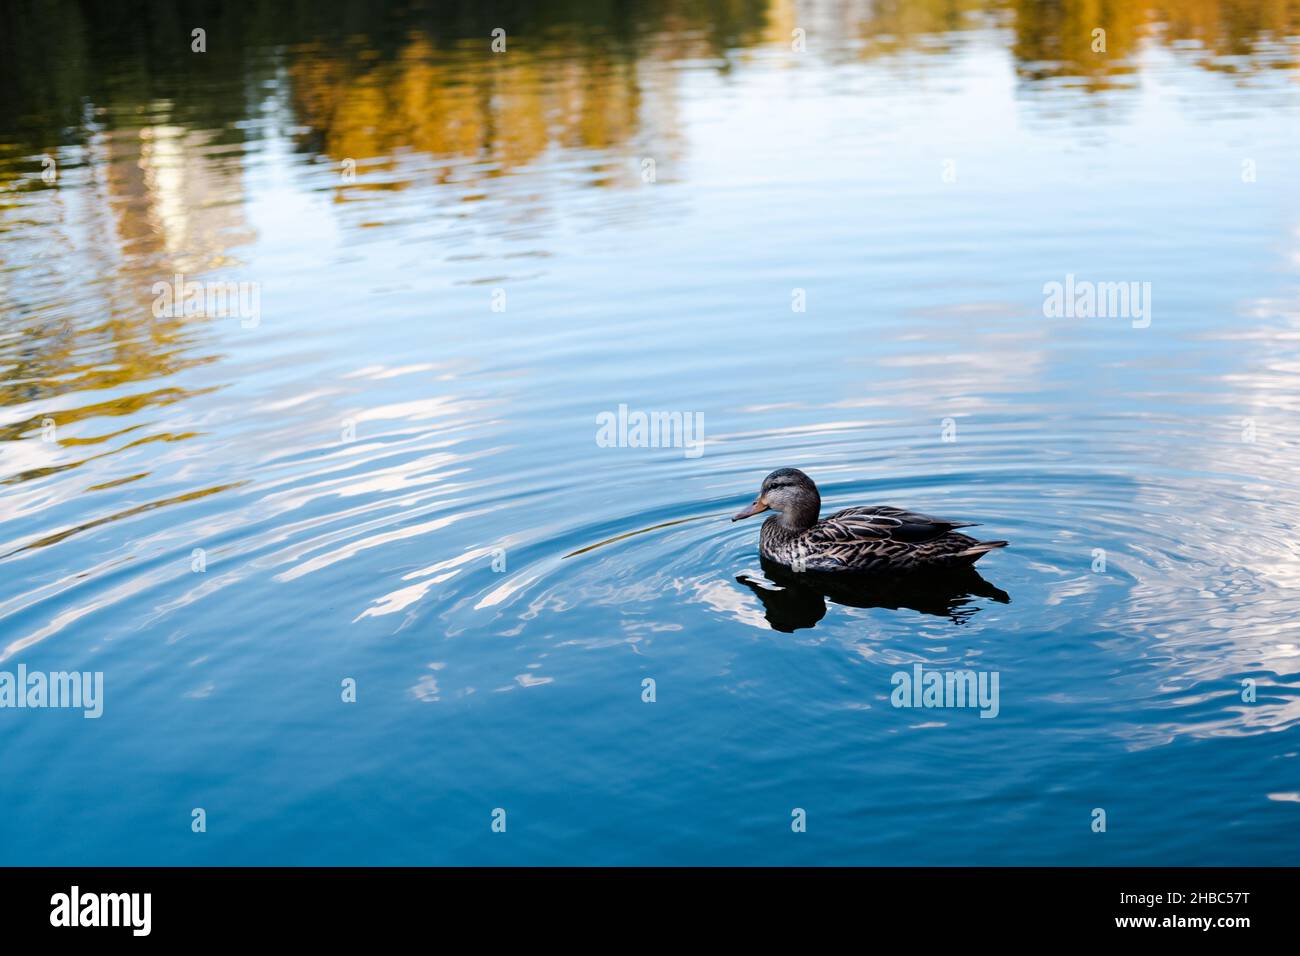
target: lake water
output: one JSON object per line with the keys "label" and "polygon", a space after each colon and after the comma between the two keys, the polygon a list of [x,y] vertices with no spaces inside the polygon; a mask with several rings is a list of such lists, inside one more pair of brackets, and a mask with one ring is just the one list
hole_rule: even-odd
{"label": "lake water", "polygon": [[[1088,3],[548,4],[497,15],[473,5],[229,5],[217,20],[147,3],[148,17],[52,0],[6,22],[0,54],[0,670],[103,672],[103,711],[0,709],[0,864],[1287,864],[1300,857],[1300,19],[1287,2],[1141,2],[1096,23]],[[798,466],[818,481],[827,508],[889,503],[964,521],[1012,545],[981,560],[982,584],[967,591],[837,599],[768,579],[757,557],[758,521],[729,522],[775,467]],[[999,712],[893,707],[893,675],[916,667],[998,675]],[[1127,313],[1048,315],[1051,283],[1136,283]],[[703,426],[674,447],[596,438],[620,406]],[[168,310],[160,282],[244,283],[221,309]]]}

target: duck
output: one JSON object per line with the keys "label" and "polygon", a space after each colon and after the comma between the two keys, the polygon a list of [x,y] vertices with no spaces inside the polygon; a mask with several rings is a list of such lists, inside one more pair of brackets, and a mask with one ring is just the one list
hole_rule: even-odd
{"label": "duck", "polygon": [[854,507],[820,518],[821,496],[813,480],[797,468],[779,468],[764,478],[757,498],[731,520],[738,521],[769,510],[775,512],[761,526],[759,548],[761,557],[793,571],[866,574],[928,570],[950,570],[972,565],[987,552],[1008,546],[1007,540],[979,541],[955,529],[976,526],[973,522],[948,521],[890,506]]}

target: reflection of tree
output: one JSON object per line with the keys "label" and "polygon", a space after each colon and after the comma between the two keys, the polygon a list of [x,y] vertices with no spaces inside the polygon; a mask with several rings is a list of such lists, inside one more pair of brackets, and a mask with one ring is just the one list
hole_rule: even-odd
{"label": "reflection of tree", "polygon": [[[1296,65],[1293,47],[1287,56],[1260,56],[1271,43],[1286,37],[1294,37],[1300,27],[1300,4],[1293,0],[1156,0],[1150,6],[1150,16],[1167,25],[1165,35],[1168,40],[1193,40],[1199,42],[1213,56],[1246,56],[1254,59],[1253,68],[1262,66],[1290,68]],[[1210,69],[1225,69],[1207,59],[1200,64]]]}
{"label": "reflection of tree", "polygon": [[397,149],[481,159],[492,164],[485,174],[495,175],[535,160],[553,143],[569,148],[605,149],[630,142],[637,128],[641,97],[639,79],[628,60],[597,53],[585,55],[561,48],[537,50],[522,44],[507,56],[484,56],[485,42],[437,52],[424,37],[416,37],[391,62],[369,62],[331,56],[298,58],[289,68],[295,115],[310,131],[311,146],[336,160],[346,158],[362,160],[391,155]]}
{"label": "reflection of tree", "polygon": [[941,39],[921,45],[917,43],[921,37],[938,38],[981,25],[974,15],[997,9],[998,5],[987,0],[877,0],[850,0],[841,8],[834,8],[831,14],[839,23],[839,29],[863,43],[863,55],[872,56],[916,48],[929,52],[940,52],[951,49],[952,44]]}
{"label": "reflection of tree", "polygon": [[[188,41],[179,52],[157,53],[150,24],[141,21],[127,43],[121,23],[104,23],[111,7],[56,1],[24,4],[0,32],[0,122],[20,143],[12,160],[0,146],[0,238],[11,239],[21,231],[24,241],[0,244],[5,272],[0,287],[0,368],[0,406],[12,411],[0,431],[0,484],[36,479],[142,443],[181,440],[189,435],[141,430],[150,423],[137,416],[182,401],[195,392],[161,381],[216,357],[193,350],[200,334],[194,317],[154,317],[151,307],[153,283],[176,272],[199,273],[227,264],[230,250],[252,237],[243,220],[242,164],[225,159],[222,145],[242,142],[246,102],[220,93],[245,83],[240,53],[227,53],[198,67],[215,71],[217,95],[197,95],[215,76],[186,76]],[[49,188],[27,164],[41,153],[59,157],[59,188]],[[36,441],[48,418],[58,426],[52,443]],[[187,41],[189,31],[178,28],[173,34]],[[95,421],[94,430],[70,427]]]}
{"label": "reflection of tree", "polygon": [[[1102,90],[1111,85],[1109,78],[1133,71],[1132,59],[1138,48],[1147,14],[1138,3],[1127,3],[1121,0],[1068,0],[1058,3],[1037,3],[1032,0],[1013,0],[1015,38],[1012,47],[1020,76],[1030,80],[1064,76],[1086,77],[1085,90]],[[1094,51],[1094,30],[1104,30],[1104,52]]]}
{"label": "reflection of tree", "polygon": [[[269,51],[283,50],[289,68],[316,91],[300,90],[306,110],[319,121],[329,116],[321,108],[344,103],[372,112],[378,102],[401,105],[413,119],[425,105],[420,140],[459,153],[482,148],[485,136],[518,138],[503,145],[512,156],[529,154],[541,140],[541,118],[531,113],[532,124],[514,121],[538,103],[527,95],[546,79],[579,98],[580,115],[567,127],[576,140],[589,145],[624,141],[633,118],[627,102],[636,92],[634,63],[651,48],[675,56],[713,56],[760,41],[766,6],[746,0],[541,0],[525,4],[484,3],[479,0],[442,0],[423,9],[377,0],[315,0],[311,4],[275,5],[253,0],[138,0],[102,4],[72,0],[13,0],[0,33],[0,129],[21,133],[29,156],[87,137],[87,104],[110,126],[138,121],[142,108],[166,102],[169,121],[189,128],[218,131],[235,143],[279,65]],[[370,88],[344,98],[332,86],[342,75],[317,72],[322,57],[347,60],[333,67]],[[510,51],[500,64],[483,63],[493,28],[507,30]],[[359,134],[372,143],[386,139],[330,123],[318,133],[336,131],[350,154]],[[504,94],[506,115],[484,114],[485,104],[458,104],[462,97],[490,98]],[[190,30],[199,25],[208,31],[207,53],[190,52]],[[392,117],[384,116],[388,131],[397,129]]]}
{"label": "reflection of tree", "polygon": [[[97,3],[68,0],[17,0],[8,6],[0,39],[0,129],[19,133],[32,153],[48,152],[60,145],[86,142],[93,125],[139,127],[142,118],[156,118],[156,104],[166,104],[167,120],[189,128],[217,131],[228,143],[242,142],[241,122],[249,117],[247,87],[271,77],[271,65],[251,58],[253,37],[239,34],[259,29],[254,9],[241,11],[242,4],[210,5],[192,0]],[[190,52],[190,29],[204,23],[215,40],[204,55]]]}
{"label": "reflection of tree", "polygon": [[[440,156],[451,155],[484,161],[483,178],[491,178],[535,160],[551,147],[598,150],[629,148],[647,122],[654,127],[657,148],[675,137],[672,114],[645,102],[648,88],[661,97],[672,95],[638,67],[644,61],[718,57],[731,48],[760,42],[766,14],[762,5],[733,0],[707,2],[670,0],[654,4],[618,3],[534,4],[517,16],[499,17],[472,5],[455,18],[444,7],[440,23],[421,18],[397,42],[379,51],[369,36],[351,37],[338,44],[319,41],[293,49],[288,69],[295,117],[305,128],[301,145],[335,159],[384,159],[400,149]],[[490,31],[501,25],[507,30],[507,55],[490,53]],[[437,175],[450,176],[454,171],[445,167]]]}
{"label": "reflection of tree", "polygon": [[[1133,69],[1132,58],[1142,38],[1197,41],[1205,47],[1204,67],[1228,69],[1216,60],[1225,55],[1254,57],[1261,66],[1293,66],[1293,50],[1283,57],[1276,41],[1298,32],[1300,7],[1294,0],[858,0],[806,6],[787,0],[541,0],[526,4],[444,0],[422,9],[376,0],[325,0],[282,7],[244,0],[213,5],[199,0],[144,0],[110,4],[61,0],[14,0],[0,36],[0,128],[17,133],[28,157],[87,137],[88,110],[109,127],[138,121],[141,110],[165,102],[168,122],[238,142],[263,90],[287,64],[306,144],[334,157],[376,158],[400,146],[446,155],[485,156],[509,168],[537,156],[549,144],[607,149],[628,142],[638,127],[644,60],[713,59],[723,68],[737,48],[788,46],[794,26],[809,31],[808,51],[869,57],[902,49],[942,53],[964,30],[996,23],[1013,31],[1012,50],[1020,75],[1030,82],[1056,76],[1085,76],[1085,89],[1105,89],[1109,78]],[[488,56],[489,34],[499,26],[508,31],[509,55]],[[200,23],[209,31],[208,53],[190,53],[189,30]],[[1092,30],[1106,29],[1106,54],[1092,51]],[[14,175],[0,162],[0,183]]]}
{"label": "reflection of tree", "polygon": [[[1274,45],[1279,38],[1295,35],[1300,26],[1300,5],[1293,0],[1152,0],[1131,3],[1120,0],[1065,0],[1045,4],[1034,0],[1011,0],[1015,38],[1012,49],[1021,75],[1028,79],[1079,75],[1090,80],[1084,89],[1104,89],[1108,84],[1107,77],[1134,70],[1132,60],[1144,38],[1165,43],[1196,41],[1207,51],[1197,62],[1208,69],[1223,69],[1214,59],[1226,55],[1251,57],[1251,69],[1295,66],[1294,47],[1290,55],[1280,58]],[[1092,52],[1092,30],[1106,29],[1106,54]]]}
{"label": "reflection of tree", "polygon": [[[0,238],[20,229],[35,241],[5,244],[0,299],[2,329],[0,402],[11,407],[162,379],[196,363],[194,319],[154,319],[149,309],[151,283],[178,271],[195,274],[222,267],[251,235],[243,219],[243,160],[271,90],[284,90],[301,150],[380,166],[407,152],[458,160],[432,164],[434,179],[491,179],[537,162],[552,148],[624,155],[665,155],[677,138],[676,64],[687,60],[729,70],[738,50],[789,51],[792,29],[807,30],[809,56],[876,57],[907,49],[921,55],[949,50],[972,28],[994,25],[1010,32],[1010,50],[1025,88],[1054,77],[1082,76],[1084,92],[1099,92],[1136,67],[1140,44],[1194,40],[1205,49],[1194,61],[1211,70],[1293,67],[1300,8],[1298,0],[866,0],[804,6],[792,0],[549,0],[501,6],[476,0],[447,0],[421,8],[375,0],[317,0],[284,8],[251,0],[129,0],[115,4],[71,0],[12,0],[0,37]],[[138,394],[59,412],[59,422],[131,413],[185,397],[172,388],[142,387]],[[39,155],[71,156],[82,168],[75,196],[51,190],[48,202],[32,203],[28,194],[41,189]],[[0,433],[0,445],[39,428],[39,415],[27,408]],[[200,23],[208,30],[208,53],[191,53],[189,31]],[[489,36],[497,26],[507,29],[508,54],[492,55]],[[1106,54],[1092,52],[1095,28],[1106,29]],[[383,177],[362,177],[362,187],[378,188]]]}
{"label": "reflection of tree", "polygon": [[[1280,57],[1275,42],[1300,31],[1300,5],[1293,0],[1032,0],[847,0],[842,4],[815,9],[823,36],[829,29],[859,42],[863,57],[906,50],[945,52],[960,32],[992,23],[1007,27],[1013,34],[1011,49],[1019,76],[1031,83],[1061,76],[1085,77],[1084,91],[1102,91],[1111,85],[1111,77],[1134,71],[1133,57],[1145,36],[1161,42],[1196,41],[1208,51],[1197,63],[1209,69],[1228,69],[1214,60],[1225,55],[1249,57],[1253,68],[1273,67],[1292,68],[1296,63],[1294,52]],[[1093,52],[1093,30],[1106,30],[1106,54]],[[772,10],[779,13],[785,3],[776,0]]]}

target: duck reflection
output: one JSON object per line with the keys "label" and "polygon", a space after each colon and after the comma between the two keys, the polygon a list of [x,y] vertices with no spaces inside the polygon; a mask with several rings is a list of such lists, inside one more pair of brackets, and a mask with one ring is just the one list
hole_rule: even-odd
{"label": "duck reflection", "polygon": [[1010,603],[1010,596],[984,578],[972,568],[943,571],[867,577],[835,577],[813,574],[798,574],[765,559],[761,562],[766,582],[745,574],[737,575],[736,580],[750,589],[763,604],[766,619],[774,630],[786,633],[815,626],[827,613],[827,601],[851,607],[868,608],[907,609],[947,618],[958,624],[964,623],[981,609],[974,599],[981,597],[1005,604]]}

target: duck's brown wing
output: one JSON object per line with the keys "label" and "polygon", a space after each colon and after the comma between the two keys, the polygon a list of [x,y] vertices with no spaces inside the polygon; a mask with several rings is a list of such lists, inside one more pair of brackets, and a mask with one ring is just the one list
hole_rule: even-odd
{"label": "duck's brown wing", "polygon": [[941,537],[957,528],[973,526],[974,523],[948,521],[894,507],[883,506],[845,509],[830,516],[809,532],[809,535],[828,544],[856,541],[891,541],[915,544]]}
{"label": "duck's brown wing", "polygon": [[895,569],[899,570],[930,563],[941,556],[959,551],[976,542],[967,536],[951,533],[957,528],[970,526],[970,523],[948,521],[894,507],[883,506],[847,509],[831,515],[805,534],[802,542],[808,551],[807,570],[823,571]]}

